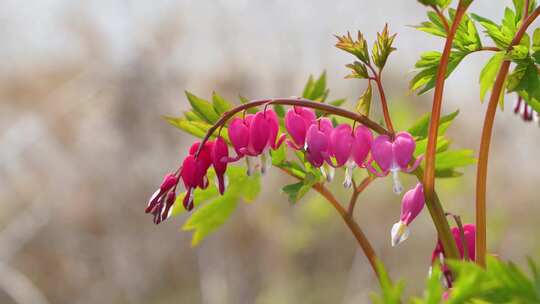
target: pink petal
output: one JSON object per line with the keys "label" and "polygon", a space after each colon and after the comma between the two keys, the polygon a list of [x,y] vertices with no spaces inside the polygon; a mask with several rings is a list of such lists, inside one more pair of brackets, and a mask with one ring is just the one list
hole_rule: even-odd
{"label": "pink petal", "polygon": [[371,154],[376,163],[378,164],[382,171],[387,171],[391,168],[393,161],[392,144],[389,136],[385,135],[380,135],[372,142],[371,147]]}
{"label": "pink petal", "polygon": [[396,137],[393,144],[394,159],[397,165],[402,169],[407,168],[409,163],[413,157],[413,154],[415,150],[416,144],[414,139],[409,133],[405,132],[400,132],[396,134]]}

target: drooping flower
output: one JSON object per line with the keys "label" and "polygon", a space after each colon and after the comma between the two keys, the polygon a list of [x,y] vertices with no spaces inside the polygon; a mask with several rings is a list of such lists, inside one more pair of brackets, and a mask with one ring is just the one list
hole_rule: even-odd
{"label": "drooping flower", "polygon": [[409,225],[417,216],[422,210],[425,204],[425,198],[424,196],[423,185],[419,182],[416,187],[412,189],[405,193],[402,200],[401,212],[400,219],[396,224],[394,224],[391,230],[391,243],[393,247],[396,246],[407,239],[410,234]]}
{"label": "drooping flower", "polygon": [[316,119],[316,115],[313,109],[298,106],[294,106],[288,110],[285,116],[285,125],[286,129],[292,140],[287,140],[287,144],[293,149],[300,150],[304,148],[308,128],[315,123]]}
{"label": "drooping flower", "polygon": [[232,119],[228,128],[228,135],[232,145],[237,155],[235,158],[229,161],[235,161],[243,157],[246,151],[249,143],[249,128],[253,115],[249,114],[243,119],[236,117]]}
{"label": "drooping flower", "polygon": [[518,99],[514,108],[514,113],[518,115],[521,115],[523,120],[527,122],[533,121],[536,117],[536,120],[540,121],[540,114],[535,112],[533,108],[525,102],[521,96],[518,96]]}
{"label": "drooping flower", "polygon": [[190,149],[189,154],[184,160],[180,172],[180,176],[184,184],[186,190],[186,194],[183,201],[183,204],[186,210],[191,211],[194,206],[193,198],[194,190],[197,188],[206,189],[208,186],[208,181],[207,172],[209,168],[213,163],[212,158],[212,153],[214,142],[212,141],[207,141],[199,151],[200,142],[197,142],[192,145]]}
{"label": "drooping flower", "polygon": [[380,177],[388,175],[391,171],[394,184],[393,189],[394,193],[399,194],[404,190],[399,179],[398,173],[399,171],[408,172],[414,171],[420,163],[423,157],[419,157],[412,166],[409,165],[412,159],[416,147],[416,143],[413,137],[407,132],[398,132],[393,141],[389,135],[380,135],[372,142],[371,149],[371,154],[373,159],[381,169],[381,172],[379,172],[369,164],[367,166],[370,171]]}
{"label": "drooping flower", "polygon": [[219,136],[215,141],[213,145],[211,157],[214,169],[215,170],[218,183],[218,187],[220,194],[224,194],[226,185],[225,174],[227,167],[229,155],[228,151],[228,147],[223,137]]}
{"label": "drooping flower", "polygon": [[264,173],[268,166],[269,156],[267,156],[269,149],[278,149],[285,139],[285,133],[278,137],[279,129],[279,121],[275,112],[271,109],[266,109],[255,114],[246,115],[245,119],[236,118],[232,119],[228,129],[229,138],[237,154],[236,158],[230,158],[228,162],[236,161],[247,155],[246,159],[248,167],[248,176],[254,172],[256,164],[253,158],[261,156],[261,172]]}
{"label": "drooping flower", "polygon": [[306,158],[314,167],[319,168],[323,165],[326,159],[328,159],[329,155],[330,135],[333,129],[332,122],[327,118],[321,118],[318,122],[310,126],[307,132],[305,145],[306,147]]}
{"label": "drooping flower", "polygon": [[174,173],[170,173],[165,176],[163,181],[159,188],[156,190],[149,200],[147,207],[145,210],[146,213],[150,213],[155,216],[153,220],[155,224],[159,224],[159,223],[167,218],[169,214],[169,210],[173,203],[176,197],[175,190],[176,192],[176,187],[179,181],[178,177]]}
{"label": "drooping flower", "polygon": [[373,136],[370,129],[362,125],[357,126],[354,132],[354,139],[352,149],[352,156],[354,161],[358,167],[365,167],[365,161],[371,149],[371,145],[373,140]]}
{"label": "drooping flower", "polygon": [[[459,227],[452,227],[451,232],[455,241],[457,246],[460,253],[460,258],[472,261],[475,261],[476,253],[475,249],[476,243],[476,226],[473,224],[465,224],[463,227],[463,239]],[[444,279],[443,281],[447,288],[452,288],[453,278],[451,271],[445,261],[445,255],[441,241],[439,240],[432,254],[432,263],[439,262],[441,266],[442,274]]]}

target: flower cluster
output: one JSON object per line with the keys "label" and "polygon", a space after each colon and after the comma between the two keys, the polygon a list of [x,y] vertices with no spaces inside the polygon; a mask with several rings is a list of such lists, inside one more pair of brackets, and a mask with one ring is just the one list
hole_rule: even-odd
{"label": "flower cluster", "polygon": [[[398,177],[398,171],[411,172],[419,165],[421,157],[412,164],[416,144],[414,139],[408,132],[400,132],[392,136],[380,135],[375,139],[370,129],[363,125],[353,126],[342,124],[335,126],[329,118],[317,116],[312,108],[293,106],[285,113],[284,122],[286,133],[280,134],[280,121],[275,111],[268,107],[254,114],[246,114],[242,117],[235,117],[230,120],[227,130],[230,143],[236,155],[229,157],[229,148],[224,138],[219,136],[214,140],[194,143],[176,173],[167,175],[163,183],[150,199],[146,212],[153,215],[156,224],[168,218],[176,198],[176,189],[180,179],[183,183],[186,193],[183,199],[183,205],[187,211],[194,209],[194,189],[206,189],[209,183],[207,173],[212,166],[216,173],[219,192],[224,194],[227,182],[225,174],[228,163],[244,159],[247,163],[247,174],[251,175],[257,170],[264,174],[269,166],[270,156],[269,151],[277,149],[285,142],[291,149],[303,152],[306,160],[315,168],[319,168],[329,182],[333,179],[335,168],[345,167],[346,173],[343,185],[348,188],[352,186],[353,169],[357,167],[366,169],[377,176],[382,177],[392,173],[394,182],[394,192],[400,194],[403,188]],[[402,216],[402,222],[406,227],[422,208],[415,207],[410,215]],[[403,234],[396,240],[396,244],[406,238],[408,234]],[[405,194],[404,201],[410,200],[410,194]]]}

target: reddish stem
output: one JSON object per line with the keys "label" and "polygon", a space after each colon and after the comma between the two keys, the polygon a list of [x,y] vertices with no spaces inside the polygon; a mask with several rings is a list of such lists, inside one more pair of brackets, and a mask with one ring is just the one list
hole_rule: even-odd
{"label": "reddish stem", "polygon": [[[510,66],[510,60],[505,60],[501,65],[494,84],[486,112],[481,136],[480,147],[477,170],[476,187],[476,260],[479,265],[485,267],[486,263],[487,245],[487,215],[486,209],[487,175],[489,152],[494,121],[498,104]],[[519,44],[529,26],[540,14],[540,7],[538,7],[526,18],[516,34],[507,50],[510,51],[514,45]]]}
{"label": "reddish stem", "polygon": [[[449,60],[453,43],[457,29],[470,3],[465,3],[464,1],[460,1],[451,27],[447,37],[443,52],[441,56],[440,64],[437,72],[433,103],[426,152],[426,164],[424,178],[424,187],[426,198],[426,204],[432,215],[432,217],[441,222],[437,225],[437,230],[447,258],[459,259],[459,252],[456,245],[449,228],[448,222],[444,214],[439,214],[442,210],[442,206],[435,206],[435,168],[436,146],[438,134],[439,123],[441,112],[445,80],[447,72]],[[437,213],[435,209],[440,209]]]}

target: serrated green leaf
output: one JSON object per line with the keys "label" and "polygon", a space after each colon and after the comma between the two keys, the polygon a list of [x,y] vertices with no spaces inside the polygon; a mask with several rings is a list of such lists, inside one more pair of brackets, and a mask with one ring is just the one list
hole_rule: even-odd
{"label": "serrated green leaf", "polygon": [[371,81],[368,81],[368,85],[366,89],[362,95],[360,96],[356,106],[356,110],[358,113],[369,117],[372,98],[372,90]]}
{"label": "serrated green leaf", "polygon": [[393,43],[396,37],[396,34],[390,35],[389,32],[388,25],[386,24],[382,31],[377,34],[377,39],[373,45],[372,52],[371,56],[374,63],[379,69],[383,69],[386,63],[389,56],[392,52],[397,49],[393,47]]}
{"label": "serrated green leaf", "polygon": [[362,63],[358,61],[356,61],[351,64],[347,64],[346,67],[353,71],[352,72],[352,73],[344,77],[347,79],[356,78],[361,79],[365,79],[369,78],[369,75],[366,66]]}
{"label": "serrated green leaf", "polygon": [[[418,91],[418,95],[423,94],[434,88],[436,80],[436,76],[439,66],[441,56],[441,52],[430,51],[422,54],[420,59],[415,66],[417,68],[418,72],[409,83],[409,89],[412,91]],[[449,62],[445,78],[447,78],[464,58],[468,53],[453,51],[450,55]]]}
{"label": "serrated green leaf", "polygon": [[219,118],[219,116],[214,109],[211,103],[205,100],[198,97],[187,91],[184,91],[195,113],[202,118],[207,122],[211,124],[215,123]]}
{"label": "serrated green leaf", "polygon": [[349,32],[345,35],[339,36],[338,35],[334,36],[338,39],[338,41],[335,46],[340,49],[345,51],[357,57],[362,63],[366,64],[370,64],[370,58],[367,43],[362,33],[359,30],[357,33],[357,38],[353,39]]}
{"label": "serrated green leaf", "polygon": [[[411,135],[420,139],[426,138],[428,136],[429,128],[429,122],[431,113],[426,113],[411,126],[408,131]],[[444,135],[448,127],[454,120],[459,114],[459,109],[447,115],[441,116],[439,123],[439,132],[438,136]]]}
{"label": "serrated green leaf", "polygon": [[233,104],[229,102],[220,96],[215,92],[213,92],[212,97],[212,104],[216,113],[219,115],[221,115],[226,112],[233,108]]}
{"label": "serrated green leaf", "polygon": [[493,55],[486,65],[485,65],[480,74],[480,98],[482,102],[486,94],[488,90],[489,90],[493,87],[496,76],[505,57],[505,52],[498,52]]}
{"label": "serrated green leaf", "polygon": [[476,163],[475,155],[473,150],[449,150],[437,154],[435,162],[435,167],[439,170],[445,170],[468,166]]}

